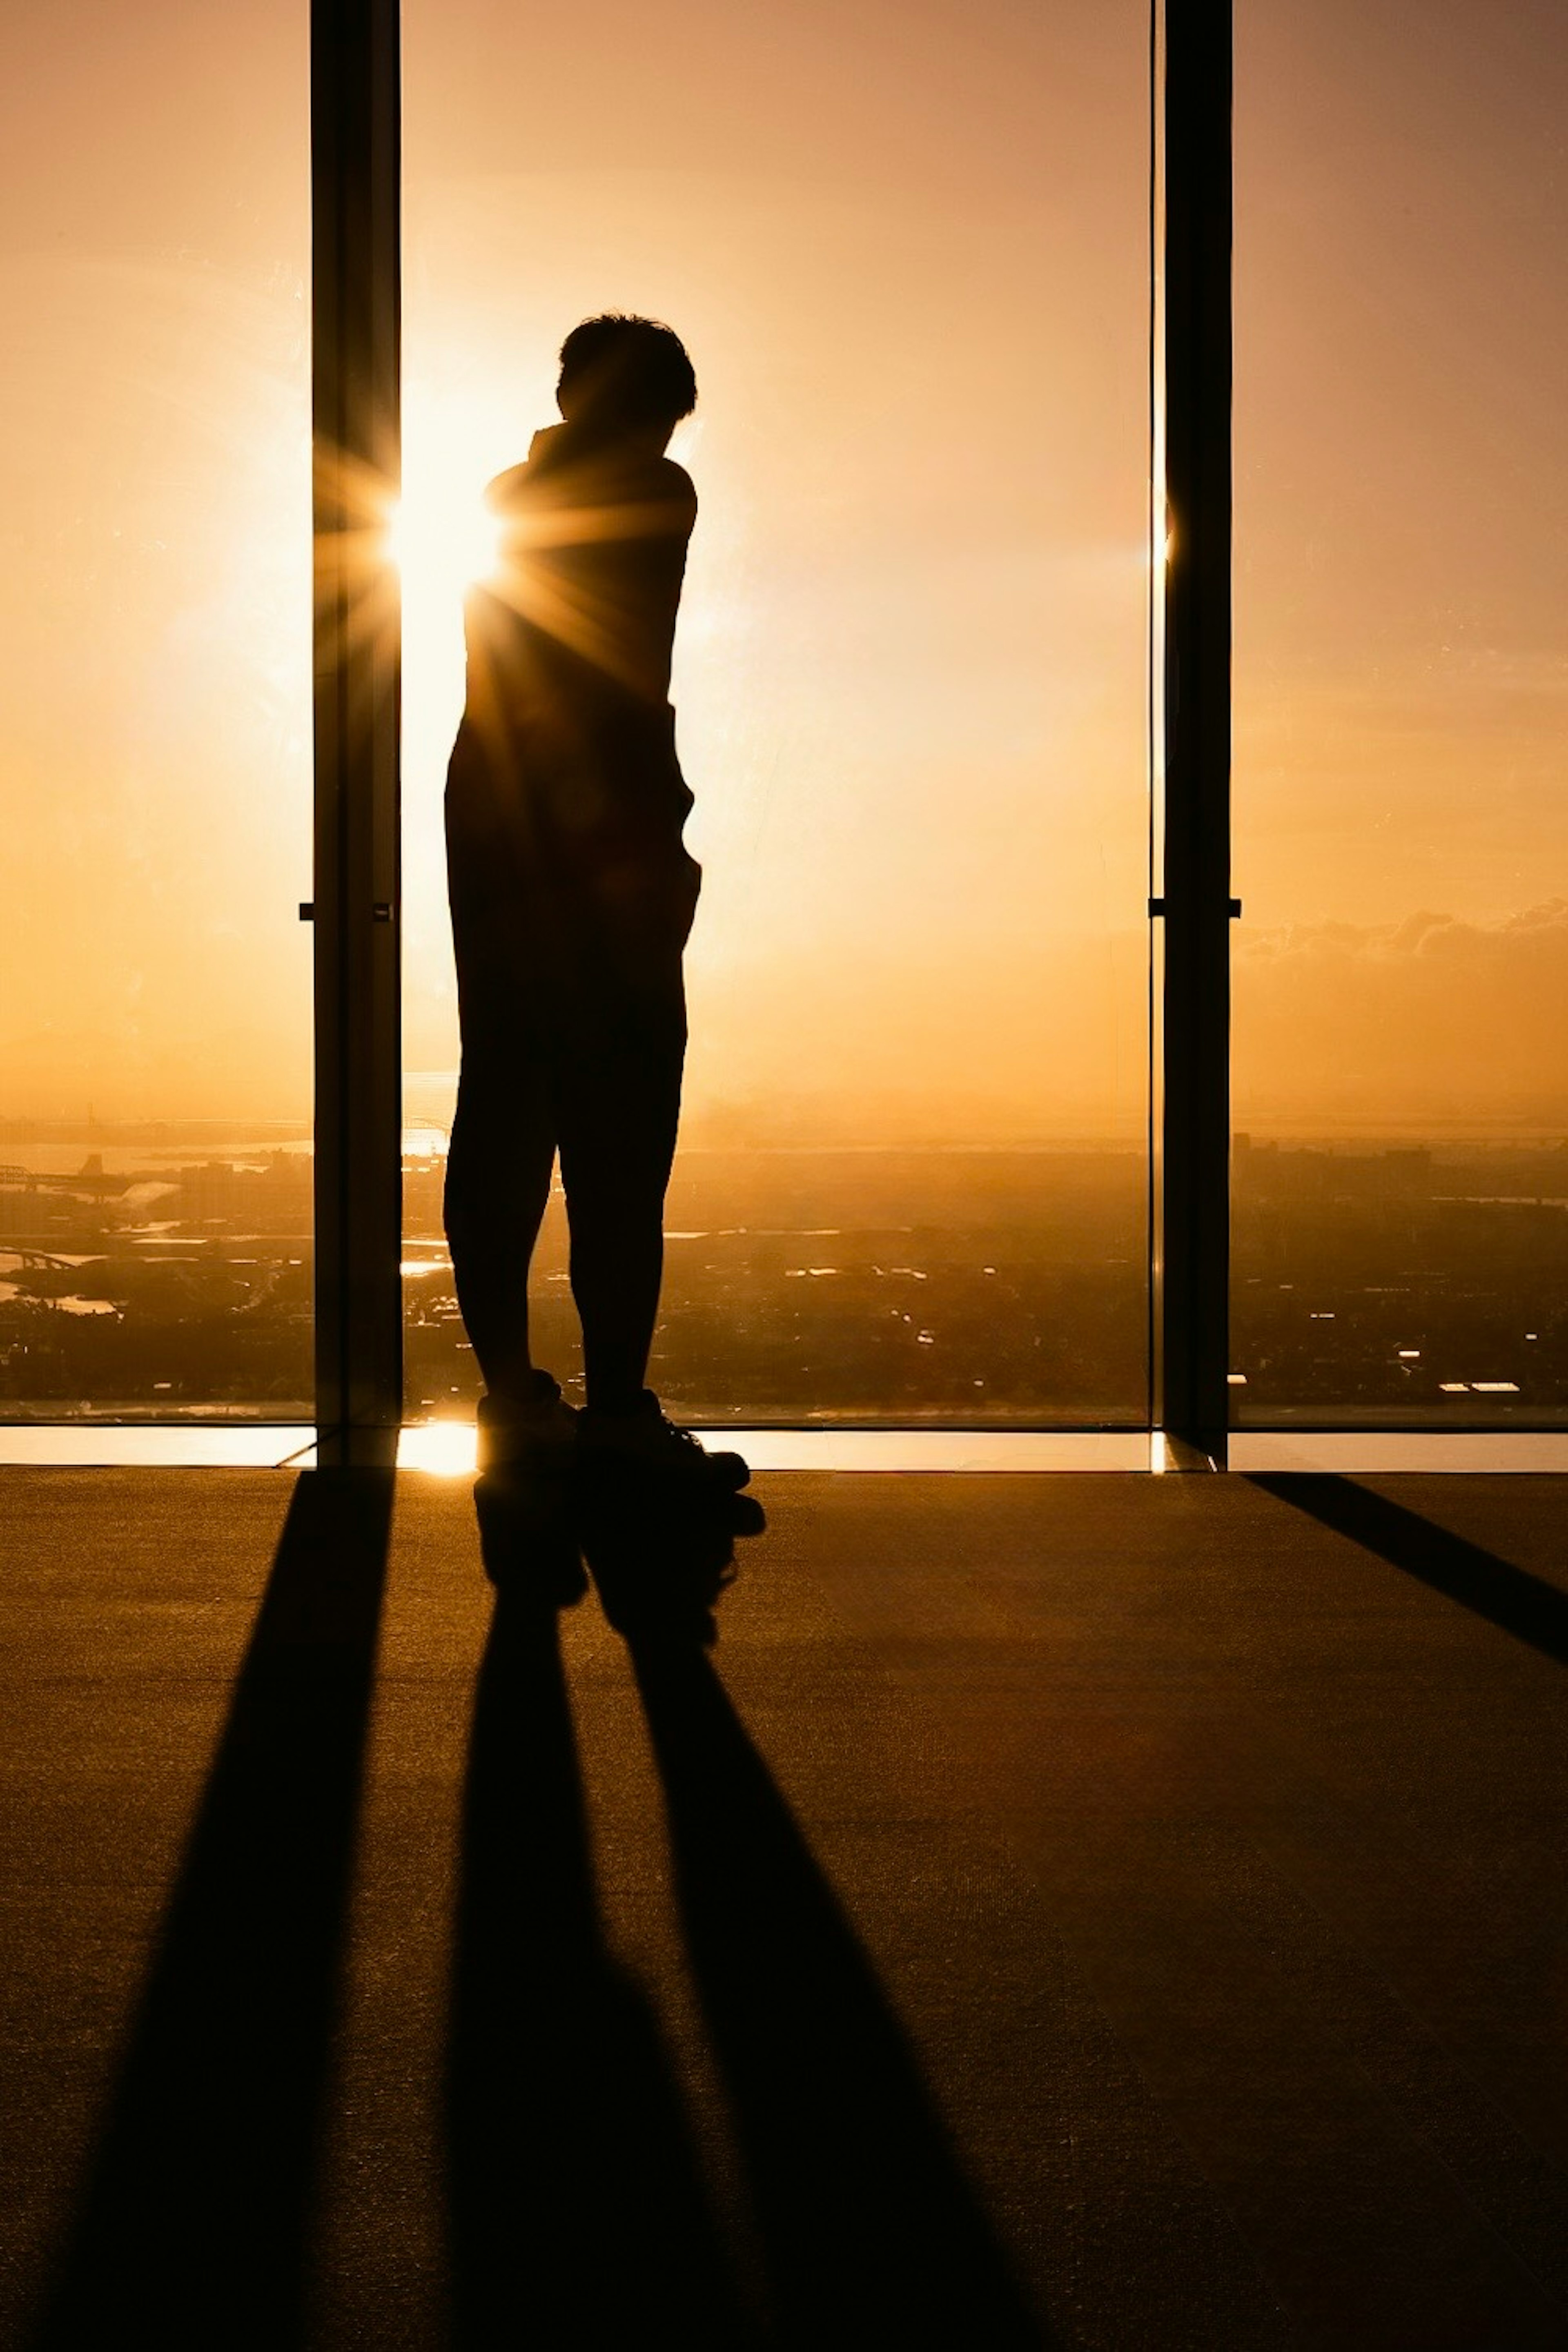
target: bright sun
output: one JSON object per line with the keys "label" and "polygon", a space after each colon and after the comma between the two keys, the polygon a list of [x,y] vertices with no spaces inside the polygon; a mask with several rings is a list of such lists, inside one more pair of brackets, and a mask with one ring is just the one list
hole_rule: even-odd
{"label": "bright sun", "polygon": [[434,396],[426,386],[406,386],[403,418],[403,489],[388,518],[387,551],[401,574],[405,614],[413,605],[426,613],[460,602],[467,589],[496,570],[500,551],[500,520],[483,504],[486,483],[510,455],[506,416],[491,414],[492,404]]}
{"label": "bright sun", "polygon": [[483,505],[482,489],[467,479],[443,482],[424,468],[390,511],[386,548],[402,578],[405,600],[458,597],[497,568],[500,520]]}

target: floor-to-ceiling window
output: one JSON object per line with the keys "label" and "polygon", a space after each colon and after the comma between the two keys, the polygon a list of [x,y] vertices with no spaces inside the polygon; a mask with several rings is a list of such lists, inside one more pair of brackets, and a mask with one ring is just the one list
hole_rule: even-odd
{"label": "floor-to-ceiling window", "polygon": [[[551,415],[554,349],[575,318],[608,307],[668,316],[693,348],[702,401],[679,446],[701,494],[674,683],[706,889],[689,958],[693,1037],[656,1379],[690,1417],[1131,1426],[1147,1412],[1147,19],[1136,6],[892,12],[867,1],[783,25],[692,1],[656,26],[609,0],[567,24],[473,5],[406,23],[406,479],[399,532],[407,609],[405,1249],[409,1402],[459,1407],[476,1388],[439,1234],[439,1190],[457,1052],[437,829],[441,773],[461,694],[459,612],[483,484]],[[1564,539],[1562,46],[1543,7],[1277,0],[1237,22],[1236,743],[1233,1408],[1241,1423],[1549,1423],[1568,1405],[1561,1294],[1568,1227],[1562,974]],[[66,10],[18,28],[4,100],[11,362],[1,397],[9,689],[0,728],[12,888],[0,950],[0,1412],[14,1416],[306,1413],[310,1397],[309,779],[308,120],[305,14],[246,5],[210,24],[160,5],[125,24]],[[543,1349],[574,1370],[559,1201],[536,1270]]]}
{"label": "floor-to-ceiling window", "polygon": [[1560,10],[1542,0],[1263,0],[1236,13],[1236,877],[1247,908],[1234,963],[1233,1400],[1242,1423],[1479,1425],[1562,1421],[1568,1408],[1568,53]]}
{"label": "floor-to-ceiling window", "polygon": [[205,12],[160,0],[121,10],[63,1],[9,19],[0,109],[0,257],[8,349],[0,394],[0,615],[7,680],[0,714],[5,918],[0,928],[0,1417],[307,1414],[311,1411],[310,959],[298,904],[310,894],[310,789],[308,47],[304,7],[252,0]]}
{"label": "floor-to-ceiling window", "polygon": [[[676,446],[700,491],[673,688],[705,890],[688,958],[692,1036],[655,1379],[674,1410],[700,1418],[1136,1425],[1146,1419],[1148,21],[1142,0],[908,7],[867,0],[768,13],[692,0],[653,15],[616,0],[559,15],[410,1],[405,26],[405,1197],[408,1400],[418,1413],[466,1402],[476,1391],[440,1234],[440,1182],[458,1051],[438,831],[442,772],[462,695],[459,609],[483,486],[552,416],[555,350],[585,313],[624,309],[668,319],[693,352],[701,400]],[[564,1375],[576,1364],[558,1200],[535,1272],[540,1354]]]}

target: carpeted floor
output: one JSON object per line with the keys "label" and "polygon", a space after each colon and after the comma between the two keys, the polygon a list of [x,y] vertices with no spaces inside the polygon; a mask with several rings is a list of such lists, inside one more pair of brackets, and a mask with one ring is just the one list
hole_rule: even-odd
{"label": "carpeted floor", "polygon": [[41,2346],[318,2347],[1056,2345],[1141,2352],[1303,2346],[1521,2352],[1568,2344],[1568,1605],[1561,1486],[1547,1479],[781,1476],[757,1481],[766,1530],[743,1535],[705,1648],[697,1601],[673,1622],[646,1617],[625,1540],[596,1591],[555,1611],[548,1530],[487,1534],[500,1595],[483,1574],[472,1487],[416,1475],[9,1469],[0,1473],[5,2085],[0,2338]]}

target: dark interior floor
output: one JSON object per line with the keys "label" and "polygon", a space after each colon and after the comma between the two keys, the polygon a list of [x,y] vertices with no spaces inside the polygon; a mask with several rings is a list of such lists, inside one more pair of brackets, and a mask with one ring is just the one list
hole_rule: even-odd
{"label": "dark interior floor", "polygon": [[778,1477],[757,1481],[769,1525],[741,1541],[712,1647],[620,1601],[636,1655],[591,1593],[556,1613],[539,1568],[485,1580],[470,1486],[414,1476],[11,1469],[3,1472],[5,2144],[0,2332],[19,2344],[237,2347],[1055,2345],[1136,2352],[1288,2347],[1526,2348],[1568,2345],[1568,1610],[1560,1485],[1543,1478]]}

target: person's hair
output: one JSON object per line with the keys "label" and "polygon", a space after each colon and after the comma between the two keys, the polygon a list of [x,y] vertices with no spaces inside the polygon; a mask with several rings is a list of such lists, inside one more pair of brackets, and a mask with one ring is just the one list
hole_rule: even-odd
{"label": "person's hair", "polygon": [[662,323],[640,317],[611,313],[587,319],[571,331],[561,349],[558,395],[564,415],[569,403],[575,413],[601,426],[633,428],[672,425],[693,411],[697,399],[696,380],[689,357],[676,333]]}

